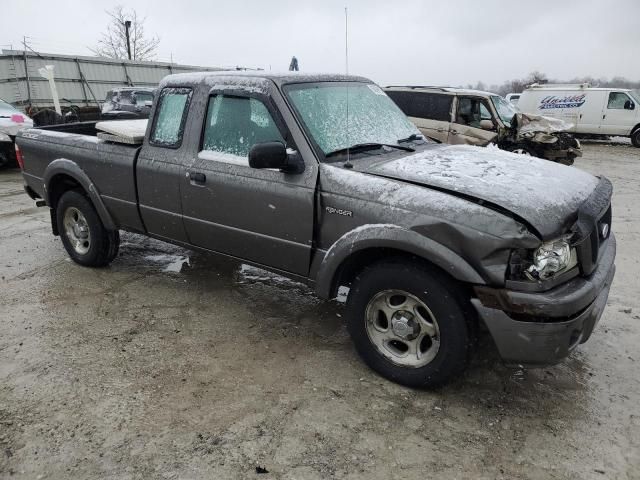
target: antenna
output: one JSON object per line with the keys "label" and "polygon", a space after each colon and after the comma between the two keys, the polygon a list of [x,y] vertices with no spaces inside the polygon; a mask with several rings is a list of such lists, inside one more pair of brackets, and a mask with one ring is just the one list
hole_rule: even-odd
{"label": "antenna", "polygon": [[[349,120],[349,84],[347,78],[346,89],[346,128],[347,150],[347,159],[344,165],[345,168],[351,168],[353,167],[350,161],[350,143]],[[345,72],[347,76],[349,74],[348,51],[348,9],[345,5],[344,13],[345,11]]]}
{"label": "antenna", "polygon": [[347,76],[349,73],[348,50],[348,9],[349,8],[345,7],[345,69]]}

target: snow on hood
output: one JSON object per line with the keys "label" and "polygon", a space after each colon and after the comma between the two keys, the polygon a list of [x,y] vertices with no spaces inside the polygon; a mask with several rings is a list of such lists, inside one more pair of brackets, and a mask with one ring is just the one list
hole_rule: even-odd
{"label": "snow on hood", "polygon": [[525,220],[545,239],[560,235],[575,218],[578,208],[592,192],[598,183],[597,178],[581,170],[533,157],[506,152],[494,147],[477,147],[465,145],[437,146],[404,157],[370,163],[354,164],[354,169],[367,173],[415,183],[457,193],[461,195],[489,202],[509,211]]}

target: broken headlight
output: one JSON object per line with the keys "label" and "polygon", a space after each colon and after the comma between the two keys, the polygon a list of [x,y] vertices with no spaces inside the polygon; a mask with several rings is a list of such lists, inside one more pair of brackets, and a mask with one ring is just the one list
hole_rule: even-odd
{"label": "broken headlight", "polygon": [[531,280],[546,280],[558,274],[569,270],[577,264],[577,256],[575,248],[572,247],[569,241],[571,236],[569,235],[553,241],[543,243],[539,248],[534,251],[531,263],[525,271],[526,277]]}
{"label": "broken headlight", "polygon": [[567,235],[556,240],[544,243],[535,250],[520,249],[512,251],[510,262],[509,275],[512,280],[545,281],[557,275],[568,271],[574,268],[577,264],[577,254],[575,248],[571,246],[570,241],[571,235]]}

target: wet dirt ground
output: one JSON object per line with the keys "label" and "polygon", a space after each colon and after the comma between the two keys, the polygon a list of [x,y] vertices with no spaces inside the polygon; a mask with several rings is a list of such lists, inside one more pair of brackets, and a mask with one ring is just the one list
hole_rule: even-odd
{"label": "wet dirt ground", "polygon": [[[490,340],[484,339],[466,376],[437,391],[415,391],[387,382],[366,368],[354,352],[343,323],[341,305],[322,303],[305,287],[254,268],[192,252],[133,235],[124,235],[119,257],[108,269],[86,269],[69,261],[58,238],[51,236],[47,209],[38,209],[23,192],[18,171],[0,171],[0,478],[165,479],[422,479],[426,478],[521,479],[640,479],[640,196],[640,151],[629,145],[585,144],[585,156],[577,162],[579,168],[606,175],[615,183],[614,226],[618,241],[617,273],[605,315],[590,340],[559,366],[534,371],[503,367]],[[256,473],[257,465],[269,473]]]}

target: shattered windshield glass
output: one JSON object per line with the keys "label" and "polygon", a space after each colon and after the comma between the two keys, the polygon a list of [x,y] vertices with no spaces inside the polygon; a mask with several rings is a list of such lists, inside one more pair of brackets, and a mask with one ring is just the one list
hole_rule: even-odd
{"label": "shattered windshield glass", "polygon": [[296,84],[285,87],[285,91],[312,137],[325,155],[352,146],[372,143],[381,144],[397,144],[399,140],[422,135],[389,97],[377,85],[355,82],[326,82]]}
{"label": "shattered windshield glass", "polygon": [[498,114],[502,121],[508,125],[509,125],[514,116],[517,112],[516,108],[512,104],[501,97],[497,95],[492,95],[491,99]]}

